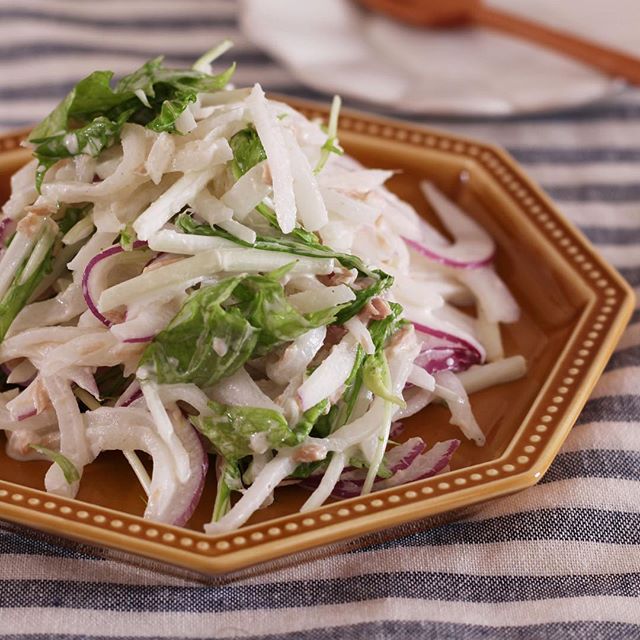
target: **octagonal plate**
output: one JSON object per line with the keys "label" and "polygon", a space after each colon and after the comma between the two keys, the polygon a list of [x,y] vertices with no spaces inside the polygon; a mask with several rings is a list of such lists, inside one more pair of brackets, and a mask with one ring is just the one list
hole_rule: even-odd
{"label": "octagonal plate", "polygon": [[[524,354],[530,367],[526,378],[474,394],[471,399],[475,414],[488,439],[483,449],[465,441],[455,456],[449,473],[359,498],[333,502],[305,515],[296,513],[306,496],[303,490],[292,486],[278,490],[274,504],[258,513],[244,528],[230,534],[210,538],[200,531],[211,511],[216,481],[210,477],[200,507],[185,529],[143,521],[144,496],[123,457],[116,453],[102,454],[85,472],[77,500],[49,495],[42,490],[46,462],[16,463],[0,451],[0,518],[99,547],[115,548],[206,574],[219,574],[448,511],[523,489],[536,483],[546,471],[589,396],[633,310],[633,293],[627,284],[564,217],[504,151],[485,144],[409,124],[348,111],[341,118],[340,138],[347,151],[368,166],[398,169],[389,186],[430,219],[431,215],[417,185],[425,177],[435,182],[491,233],[498,245],[497,268],[523,309],[519,323],[502,328],[507,355]],[[403,439],[419,434],[430,444],[457,434],[444,409],[433,405],[406,422]],[[10,174],[29,158],[18,145],[25,132],[0,137],[0,202],[8,196]],[[309,117],[327,117],[326,109],[310,103],[288,100]]]}

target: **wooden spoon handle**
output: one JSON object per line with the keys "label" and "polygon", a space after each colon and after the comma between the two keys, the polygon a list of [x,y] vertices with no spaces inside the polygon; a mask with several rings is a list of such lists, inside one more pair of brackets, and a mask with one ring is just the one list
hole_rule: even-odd
{"label": "wooden spoon handle", "polygon": [[480,4],[473,11],[472,17],[475,23],[530,41],[555,50],[614,76],[621,77],[634,84],[640,85],[640,59],[588,41],[566,32],[550,27]]}

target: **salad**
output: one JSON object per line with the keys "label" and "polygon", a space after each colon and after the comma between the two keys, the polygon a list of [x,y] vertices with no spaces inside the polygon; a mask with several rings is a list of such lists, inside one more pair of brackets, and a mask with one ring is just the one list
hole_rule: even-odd
{"label": "salad", "polygon": [[[0,222],[0,358],[4,379],[0,402],[0,423],[9,456],[21,460],[51,460],[44,482],[47,492],[74,497],[86,467],[105,449],[123,452],[147,495],[145,518],[178,525],[186,524],[200,500],[209,465],[215,468],[217,492],[207,533],[233,531],[276,498],[278,485],[296,483],[310,492],[301,511],[317,508],[332,497],[352,497],[428,477],[446,470],[463,436],[482,446],[486,438],[472,414],[469,392],[523,376],[525,364],[521,356],[505,358],[498,325],[517,321],[519,308],[493,267],[494,242],[484,230],[427,181],[422,185],[424,196],[451,235],[446,238],[383,185],[394,172],[365,168],[342,151],[337,135],[340,99],[334,98],[328,123],[309,120],[286,104],[266,98],[259,84],[244,89],[230,86],[234,65],[215,75],[210,64],[230,47],[227,41],[198,60],[192,69],[170,69],[157,57],[114,84],[111,71],[90,74],[32,131],[28,143],[35,157],[12,177],[12,192]],[[451,440],[433,443],[426,421],[423,436],[396,443],[402,420],[434,402],[446,403],[451,415]]]}

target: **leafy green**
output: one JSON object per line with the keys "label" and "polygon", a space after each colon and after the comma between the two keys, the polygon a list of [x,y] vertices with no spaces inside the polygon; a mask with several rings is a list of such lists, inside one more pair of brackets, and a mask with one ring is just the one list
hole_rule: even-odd
{"label": "leafy green", "polygon": [[254,127],[250,126],[233,135],[229,140],[229,144],[233,152],[232,170],[236,179],[243,175],[254,166],[265,160],[267,156],[259,137]]}
{"label": "leafy green", "polygon": [[36,187],[39,191],[46,172],[57,162],[62,159],[84,154],[96,157],[104,149],[110,146],[118,139],[122,126],[133,111],[129,111],[122,114],[118,120],[112,121],[103,116],[99,116],[84,126],[72,131],[66,131],[46,138],[30,139],[37,145],[34,154],[39,162],[36,173]]}
{"label": "leafy green", "polygon": [[57,222],[61,235],[65,235],[72,227],[91,211],[93,204],[86,204],[82,205],[66,206],[63,212],[61,219]]}
{"label": "leafy green", "polygon": [[22,308],[26,305],[29,299],[44,276],[51,271],[53,244],[45,255],[41,263],[25,281],[20,283],[21,276],[29,259],[28,255],[16,272],[12,282],[8,289],[0,301],[0,341],[2,341],[13,321]]}
{"label": "leafy green", "polygon": [[143,125],[155,131],[176,132],[175,122],[190,103],[195,102],[198,92],[208,92],[220,90],[227,84],[234,70],[234,64],[221,74],[213,76],[194,70],[179,70],[167,68],[162,65],[163,57],[158,57],[147,62],[139,69],[122,79],[112,88],[113,71],[96,71],[80,81],[50,115],[33,130],[29,140],[35,145],[34,154],[39,163],[36,175],[36,185],[39,190],[46,171],[59,160],[81,154],[95,156],[118,140],[123,126],[127,121]]}
{"label": "leafy green", "polygon": [[334,153],[338,155],[343,155],[344,151],[339,144],[337,135],[338,123],[338,119],[341,106],[341,101],[340,97],[336,95],[333,100],[330,112],[328,125],[326,128],[327,138],[321,149],[320,157],[314,171],[316,174],[322,171],[328,160],[330,154]]}
{"label": "leafy green", "polygon": [[[192,293],[169,325],[146,348],[140,364],[161,383],[193,383],[202,387],[210,386],[219,380],[232,374],[249,359],[263,355],[279,344],[293,340],[310,329],[332,323],[340,306],[308,314],[301,314],[287,302],[283,287],[279,280],[284,271],[279,270],[271,274],[232,277]],[[214,338],[225,348],[216,350],[214,346]]]}
{"label": "leafy green", "polygon": [[[351,456],[349,460],[349,466],[351,466],[360,469],[368,469],[369,465],[367,461],[362,457],[358,456]],[[385,479],[390,477],[394,474],[389,468],[387,464],[385,459],[383,458],[377,473],[377,477]]]}
{"label": "leafy green", "polygon": [[119,242],[124,251],[132,251],[136,236],[135,232],[132,225],[128,224],[121,230],[119,238]]}
{"label": "leafy green", "polygon": [[60,467],[68,484],[72,484],[80,480],[80,473],[74,464],[64,455],[58,452],[37,444],[30,444],[29,446],[36,451],[44,455]]}
{"label": "leafy green", "polygon": [[235,462],[256,453],[252,446],[252,438],[258,434],[263,434],[264,444],[269,450],[295,446],[304,441],[318,418],[329,406],[328,400],[324,400],[305,412],[296,426],[291,428],[282,414],[277,411],[263,408],[225,405],[211,400],[208,404],[211,414],[190,417],[195,427],[211,442],[216,452],[223,456],[225,460]]}
{"label": "leafy green", "polygon": [[[194,383],[199,386],[206,387],[227,376],[231,375],[251,357],[259,337],[259,329],[251,325],[238,308],[232,307],[226,309],[221,306],[233,293],[242,277],[227,279],[218,284],[203,288],[191,294],[166,329],[159,333],[144,351],[140,365],[147,368],[160,383]],[[224,342],[227,348],[222,355],[214,349],[214,338]]]}
{"label": "leafy green", "polygon": [[124,369],[123,364],[111,367],[99,367],[94,375],[95,380],[99,390],[99,397],[103,400],[114,400],[120,397],[136,377],[132,374],[126,377],[124,375]]}
{"label": "leafy green", "polygon": [[345,383],[344,390],[340,401],[332,406],[328,414],[321,417],[314,429],[314,433],[321,437],[325,437],[348,422],[353,411],[368,368],[374,366],[367,363],[375,359],[381,354],[384,356],[383,351],[389,339],[407,321],[401,320],[402,306],[396,303],[390,303],[391,313],[384,319],[371,321],[368,327],[375,349],[374,354],[366,355],[360,346],[356,353],[356,358],[350,374]]}
{"label": "leafy green", "polygon": [[177,219],[176,224],[178,228],[187,233],[225,238],[241,246],[302,256],[320,258],[334,258],[344,267],[348,269],[356,269],[361,276],[370,278],[373,282],[368,286],[354,291],[356,298],[351,302],[343,306],[336,315],[336,321],[341,324],[358,314],[371,298],[380,294],[392,285],[393,277],[377,269],[371,269],[357,256],[337,252],[308,236],[316,237],[301,229],[297,229],[291,234],[278,237],[258,236],[253,244],[242,240],[222,229],[208,225],[196,223],[192,217],[187,214],[180,214]]}
{"label": "leafy green", "polygon": [[225,460],[222,464],[220,475],[218,479],[212,521],[216,522],[222,518],[230,509],[231,505],[231,492],[234,490],[239,490],[242,486],[239,467],[236,463]]}
{"label": "leafy green", "polygon": [[313,328],[330,324],[335,321],[338,307],[333,307],[315,312],[304,314],[297,311],[287,300],[281,283],[277,279],[267,276],[255,275],[245,277],[234,290],[234,295],[238,301],[238,308],[251,325],[260,329],[253,356],[264,355],[280,344],[294,339]]}
{"label": "leafy green", "polygon": [[264,434],[264,443],[268,449],[277,449],[297,442],[297,438],[288,425],[283,415],[275,410],[262,408],[225,405],[211,400],[208,404],[211,413],[205,416],[197,416],[191,417],[191,421],[196,427],[213,445],[216,451],[227,460],[237,461],[256,452],[251,446],[252,438],[258,434]]}
{"label": "leafy green", "polygon": [[365,385],[371,392],[387,401],[398,405],[404,408],[405,402],[401,397],[394,395],[390,388],[391,383],[389,369],[387,360],[383,350],[379,349],[376,353],[372,354],[366,358],[363,367],[363,381]]}

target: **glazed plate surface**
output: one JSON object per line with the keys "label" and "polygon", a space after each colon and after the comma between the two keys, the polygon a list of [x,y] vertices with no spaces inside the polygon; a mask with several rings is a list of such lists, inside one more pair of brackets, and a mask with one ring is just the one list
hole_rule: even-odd
{"label": "glazed plate surface", "polygon": [[[340,121],[340,138],[347,152],[368,166],[399,170],[388,186],[430,220],[434,219],[418,188],[422,179],[432,180],[490,232],[497,244],[497,270],[521,305],[521,321],[502,328],[507,355],[524,354],[529,366],[525,378],[471,395],[474,413],[488,438],[484,448],[465,441],[455,455],[449,473],[359,498],[332,502],[306,515],[296,512],[309,494],[296,486],[279,489],[273,505],[258,512],[247,525],[234,533],[213,537],[201,533],[203,524],[210,516],[216,484],[211,474],[198,510],[184,529],[143,520],[144,494],[122,455],[115,452],[103,454],[85,470],[78,498],[73,501],[43,492],[43,479],[48,462],[17,462],[4,455],[4,441],[0,442],[0,518],[97,547],[110,547],[206,574],[222,574],[305,550],[453,510],[535,485],[548,468],[590,394],[633,310],[633,293],[627,284],[526,176],[511,157],[497,148],[438,131],[354,112],[345,112]],[[429,444],[459,435],[443,407],[431,406],[407,421],[400,440],[419,435]],[[10,175],[30,157],[18,146],[26,131],[0,137],[0,203],[8,199]],[[311,103],[287,100],[309,117],[326,117],[328,111]]]}

